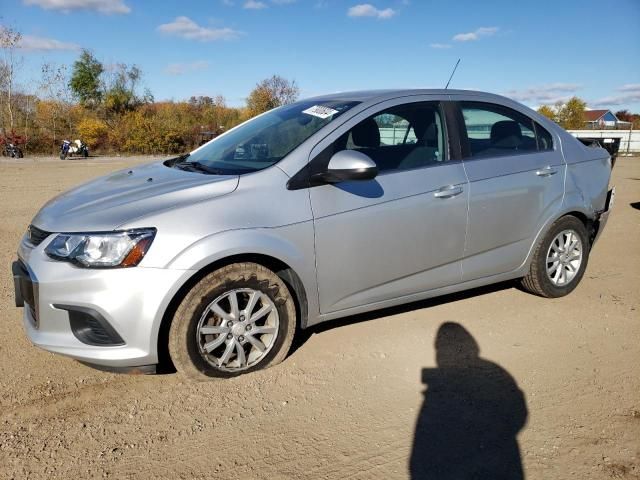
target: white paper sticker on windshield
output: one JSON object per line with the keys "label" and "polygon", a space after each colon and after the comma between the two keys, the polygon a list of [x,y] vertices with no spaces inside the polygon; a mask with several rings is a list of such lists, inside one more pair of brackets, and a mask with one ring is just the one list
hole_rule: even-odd
{"label": "white paper sticker on windshield", "polygon": [[323,119],[325,119],[339,112],[337,110],[324,106],[316,105],[307,109],[302,112],[303,113],[317,117]]}

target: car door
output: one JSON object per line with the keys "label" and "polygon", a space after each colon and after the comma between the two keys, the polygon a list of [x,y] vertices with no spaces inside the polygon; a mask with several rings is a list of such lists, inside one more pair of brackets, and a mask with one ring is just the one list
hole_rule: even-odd
{"label": "car door", "polygon": [[554,140],[551,134],[525,114],[507,106],[473,100],[459,100],[458,107],[465,169],[469,180],[469,219],[465,257],[463,261],[463,281],[514,271],[523,264],[541,226],[560,209],[564,190],[564,162],[558,140]]}
{"label": "car door", "polygon": [[449,149],[442,105],[435,101],[415,101],[407,103],[406,99],[387,102],[377,107],[375,113],[362,113],[337,131],[330,139],[318,145],[311,154],[312,162],[326,164],[332,155],[343,149],[354,149],[366,154],[376,162],[379,172],[375,179],[321,185],[310,188],[310,198],[313,211],[320,310],[324,314],[385,301],[460,282],[467,216],[467,181],[461,161],[453,158]]}

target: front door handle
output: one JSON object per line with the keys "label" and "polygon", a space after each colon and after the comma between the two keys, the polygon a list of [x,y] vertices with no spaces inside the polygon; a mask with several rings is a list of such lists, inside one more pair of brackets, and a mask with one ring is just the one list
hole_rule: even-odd
{"label": "front door handle", "polygon": [[536,171],[536,175],[543,177],[546,177],[551,176],[557,173],[558,171],[557,169],[550,166],[546,166],[545,168]]}
{"label": "front door handle", "polygon": [[460,186],[448,185],[442,187],[435,192],[434,193],[434,197],[444,199],[453,197],[461,193],[464,189]]}

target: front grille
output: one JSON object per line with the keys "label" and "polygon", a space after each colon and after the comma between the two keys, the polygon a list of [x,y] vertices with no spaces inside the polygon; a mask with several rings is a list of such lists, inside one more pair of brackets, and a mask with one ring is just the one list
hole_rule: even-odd
{"label": "front grille", "polygon": [[27,235],[31,244],[37,246],[43,242],[51,233],[40,229],[33,225],[29,225]]}

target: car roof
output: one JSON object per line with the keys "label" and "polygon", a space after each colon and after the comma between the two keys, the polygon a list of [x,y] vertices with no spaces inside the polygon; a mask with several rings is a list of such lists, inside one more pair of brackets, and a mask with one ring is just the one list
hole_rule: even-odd
{"label": "car roof", "polygon": [[307,98],[304,100],[331,101],[356,101],[365,103],[374,102],[378,102],[394,98],[405,96],[428,95],[472,95],[475,97],[482,97],[488,100],[500,101],[509,100],[505,97],[491,93],[469,90],[447,89],[382,89],[380,90],[367,90],[340,92]]}

